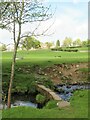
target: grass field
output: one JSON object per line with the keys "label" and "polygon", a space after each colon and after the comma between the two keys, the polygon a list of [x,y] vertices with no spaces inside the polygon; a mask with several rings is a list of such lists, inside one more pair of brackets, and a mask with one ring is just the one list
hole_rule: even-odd
{"label": "grass field", "polygon": [[[79,51],[88,51],[89,49],[89,47],[84,47],[86,46],[82,47],[70,48],[71,49],[77,49]],[[69,49],[69,48],[68,47],[68,49]]]}
{"label": "grass field", "polygon": [[[27,63],[32,64],[37,64],[44,65],[49,64],[60,63],[66,63],[81,62],[88,62],[88,54],[87,52],[83,53],[79,52],[57,52],[49,50],[36,50],[34,51],[20,51],[17,53],[17,57],[22,58],[23,58],[22,60],[18,60],[18,63],[21,64],[25,62],[27,65]],[[2,55],[2,59],[3,63],[6,62],[10,62],[12,58],[12,52],[3,52]],[[50,62],[48,63],[48,61],[52,61]]]}
{"label": "grass field", "polygon": [[[16,61],[16,67],[25,66],[26,66],[26,67],[30,65],[31,68],[34,65],[39,65],[40,67],[44,67],[53,65],[54,64],[69,63],[75,63],[84,62],[88,62],[88,54],[87,52],[83,53],[79,52],[56,52],[49,50],[37,50],[33,51],[20,51],[17,53],[17,57],[19,58],[23,58],[24,59],[20,59]],[[2,69],[3,73],[10,73],[11,67],[12,55],[14,54],[11,52],[3,52],[2,55]]]}
{"label": "grass field", "polygon": [[88,92],[87,90],[83,90],[81,91],[77,91],[75,92],[73,97],[71,99],[70,103],[71,103],[70,107],[65,108],[61,109],[57,108],[47,109],[43,108],[45,109],[39,109],[28,107],[20,107],[12,108],[8,110],[3,110],[2,114],[3,118],[88,118]]}
{"label": "grass field", "polygon": [[82,48],[78,48],[78,50],[83,50],[81,51],[85,50],[83,51],[89,50],[89,47],[80,47]]}
{"label": "grass field", "polygon": [[[15,72],[15,76],[13,84],[12,92],[21,92],[23,93],[28,90],[33,91],[33,84],[36,79],[35,76],[34,66],[37,65],[42,68],[44,68],[48,66],[51,66],[55,64],[68,63],[73,63],[88,62],[88,54],[87,52],[81,53],[83,52],[56,52],[49,50],[36,50],[34,51],[18,51],[17,56],[17,58],[21,58],[16,61]],[[75,92],[74,96],[71,100],[71,106],[67,108],[63,109],[54,108],[52,109],[42,109],[42,110],[29,107],[19,107],[13,108],[9,110],[3,110],[3,118],[25,118],[84,118],[88,117],[88,92],[85,90],[83,91],[78,92],[80,91]],[[13,53],[11,52],[3,52],[2,55],[2,69],[3,75],[2,73],[3,89],[5,93],[7,93],[8,87],[8,83],[10,78],[11,66],[12,57]],[[27,73],[23,71],[18,71],[19,68],[29,69],[29,73],[25,74]],[[81,71],[84,69],[80,69]],[[40,78],[41,80],[41,75]]]}
{"label": "grass field", "polygon": [[[13,93],[15,90],[19,92],[20,91],[24,92],[25,91],[30,88],[31,83],[33,84],[32,82],[36,80],[35,76],[36,74],[35,75],[35,70],[34,66],[37,65],[39,65],[39,67],[44,68],[48,66],[51,66],[55,64],[68,63],[75,63],[84,62],[88,62],[88,54],[87,52],[83,53],[77,52],[56,52],[49,50],[35,50],[33,51],[18,51],[17,56],[17,58],[21,58],[20,59],[16,61],[15,72],[15,76],[13,86],[13,91],[12,89]],[[3,85],[3,89],[7,89],[5,90],[4,91],[6,92],[8,88],[8,83],[10,78],[11,66],[12,57],[13,53],[11,52],[3,52],[2,55],[2,70],[3,74],[2,77]],[[23,71],[19,71],[17,70],[21,68],[25,70]],[[29,68],[29,73],[26,73],[26,72]],[[41,75],[40,78],[41,80]]]}

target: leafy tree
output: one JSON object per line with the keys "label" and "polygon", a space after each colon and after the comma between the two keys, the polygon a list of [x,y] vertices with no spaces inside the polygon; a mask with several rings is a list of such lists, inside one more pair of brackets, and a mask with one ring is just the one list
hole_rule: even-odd
{"label": "leafy tree", "polygon": [[47,42],[44,44],[46,44],[48,49],[50,49],[53,45],[53,43],[51,42]]}
{"label": "leafy tree", "polygon": [[[13,36],[14,46],[13,57],[12,61],[11,74],[9,87],[8,91],[8,95],[7,106],[9,109],[11,106],[11,97],[12,83],[14,79],[15,67],[16,57],[17,51],[20,41],[23,37],[31,36],[34,35],[32,36],[42,35],[46,32],[47,32],[48,29],[44,31],[42,32],[44,33],[41,33],[37,34],[36,31],[37,30],[39,26],[41,21],[45,21],[51,18],[52,16],[51,12],[50,14],[49,11],[50,7],[43,6],[43,3],[37,0],[27,1],[29,2],[22,0],[19,2],[15,1],[17,2],[15,2],[11,0],[11,2],[10,0],[8,5],[8,2],[0,2],[0,28],[7,28],[11,33],[12,31]],[[32,31],[26,31],[23,35],[22,32],[22,25],[28,23],[32,23],[34,22],[39,22],[38,26],[36,26],[36,28]]]}
{"label": "leafy tree", "polygon": [[68,47],[72,46],[72,39],[67,37],[66,37],[64,41],[63,40],[63,45],[64,47]]}
{"label": "leafy tree", "polygon": [[36,49],[39,48],[40,48],[40,41],[36,40],[35,38],[31,36],[32,37],[28,37],[21,41],[22,48],[25,48],[27,50],[31,49],[32,47]]}
{"label": "leafy tree", "polygon": [[34,41],[33,48],[35,48],[36,49],[41,47],[40,42],[41,41],[35,40]]}
{"label": "leafy tree", "polygon": [[79,38],[75,41],[77,41],[77,45],[80,46],[82,45],[82,43],[80,39]]}
{"label": "leafy tree", "polygon": [[81,40],[79,38],[74,41],[73,42],[73,46],[81,46],[82,44]]}
{"label": "leafy tree", "polygon": [[73,42],[73,46],[77,46],[77,44],[76,40],[74,41]]}
{"label": "leafy tree", "polygon": [[7,50],[7,46],[4,44],[2,44],[2,46],[0,48],[1,51],[6,51]]}
{"label": "leafy tree", "polygon": [[90,39],[88,39],[88,45],[90,45]]}
{"label": "leafy tree", "polygon": [[87,46],[88,45],[88,41],[86,40],[87,41],[82,41],[82,46]]}
{"label": "leafy tree", "polygon": [[56,47],[60,47],[60,41],[58,39],[56,42]]}
{"label": "leafy tree", "polygon": [[5,28],[6,30],[7,26],[2,23],[4,22],[2,22],[4,19],[7,14],[7,10],[10,5],[10,2],[0,2],[0,18],[1,19],[2,17],[2,21],[0,19],[0,23],[0,28]]}

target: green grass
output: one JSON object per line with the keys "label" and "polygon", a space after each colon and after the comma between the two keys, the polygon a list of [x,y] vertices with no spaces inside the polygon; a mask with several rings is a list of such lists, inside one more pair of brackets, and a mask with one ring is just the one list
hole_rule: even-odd
{"label": "green grass", "polygon": [[89,50],[89,47],[82,47],[78,48],[78,50],[86,51]]}
{"label": "green grass", "polygon": [[[19,91],[23,93],[24,92],[28,90],[32,91],[35,89],[31,86],[33,86],[33,81],[38,80],[34,77],[36,76],[34,67],[35,65],[39,65],[39,67],[44,68],[47,66],[51,66],[55,64],[68,63],[75,63],[84,62],[88,62],[88,53],[74,52],[56,52],[49,50],[37,50],[33,51],[18,51],[17,56],[18,57],[22,57],[24,58],[16,61],[15,72],[15,76],[13,84],[13,88],[12,91],[15,92],[15,91],[19,92]],[[42,110],[29,107],[18,107],[3,111],[3,117],[8,118],[29,118],[74,118],[87,117],[88,115],[87,95],[87,91],[85,90],[86,91],[75,92],[74,96],[75,97],[71,99],[71,106],[67,108],[63,109],[54,108],[52,109],[42,109]],[[3,52],[2,55],[2,68],[3,76],[2,74],[3,88],[6,93],[7,93],[9,78],[10,80],[11,64],[13,52]],[[24,71],[18,71],[19,67],[20,68],[24,69]],[[26,73],[27,69],[29,69],[29,73]],[[41,80],[41,75],[40,78]]]}
{"label": "green grass", "polygon": [[70,48],[65,47],[64,49],[67,49],[68,51],[68,49],[81,51],[85,51],[89,50],[89,47],[84,46],[82,47],[76,47],[74,48],[70,47],[72,48],[68,47]]}
{"label": "green grass", "polygon": [[[13,91],[18,91],[23,92],[25,89],[25,91],[31,88],[29,87],[27,86],[30,85],[31,85],[32,81],[35,81],[36,79],[36,75],[35,71],[36,72],[34,68],[35,65],[39,65],[39,67],[44,68],[48,66],[51,66],[55,64],[67,63],[71,63],[86,62],[88,61],[88,53],[72,52],[56,52],[49,50],[37,50],[33,51],[19,51],[18,50],[17,57],[22,58],[22,57],[24,58],[16,61],[15,70],[15,76],[13,86],[13,90],[11,91],[15,92]],[[13,53],[11,52],[2,52],[2,70],[3,74],[2,77],[3,85],[3,89],[6,93],[8,88],[8,83],[10,79],[11,65],[12,57]],[[22,68],[22,70],[20,71],[17,70],[20,68]],[[29,68],[29,73],[26,73],[26,72]],[[40,78],[41,80],[41,75]]]}
{"label": "green grass", "polygon": [[88,72],[90,72],[90,68],[80,68],[79,71],[87,73]]}
{"label": "green grass", "polygon": [[[41,67],[52,66],[54,64],[69,63],[75,63],[84,62],[88,62],[88,53],[72,52],[56,52],[49,50],[36,50],[34,51],[19,51],[17,54],[18,57],[23,57],[23,59],[17,60],[16,63],[16,68],[22,67],[24,66],[28,67],[26,66],[30,66],[31,69],[33,69],[33,65],[39,65]],[[2,55],[2,69],[3,73],[10,73],[11,69],[12,53],[13,52],[3,52]],[[17,74],[17,69],[16,72]],[[20,75],[20,72],[19,73]]]}
{"label": "green grass", "polygon": [[66,108],[60,109],[56,108],[50,109],[39,109],[28,107],[18,107],[9,109],[3,110],[2,114],[3,116],[3,118],[88,118],[88,92],[87,90],[83,90],[81,91],[77,91],[75,92],[73,97],[72,97],[70,102],[71,104],[71,106]]}
{"label": "green grass", "polygon": [[[72,52],[57,52],[49,50],[37,50],[33,51],[27,51],[29,52],[25,51],[20,51],[17,53],[17,57],[21,57],[25,58],[21,60],[17,60],[18,63],[21,64],[27,62],[25,63],[32,64],[37,64],[44,65],[48,64],[61,63],[66,63],[81,62],[87,62],[88,60],[88,53]],[[2,59],[3,63],[6,62],[10,62],[12,59],[12,52],[3,52],[2,55]],[[47,62],[50,61],[52,62]]]}

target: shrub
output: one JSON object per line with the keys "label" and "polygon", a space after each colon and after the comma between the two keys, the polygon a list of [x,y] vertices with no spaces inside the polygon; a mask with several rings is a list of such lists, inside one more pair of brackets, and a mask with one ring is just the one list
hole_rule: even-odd
{"label": "shrub", "polygon": [[36,91],[36,82],[34,81],[32,81],[31,84],[29,84],[27,85],[28,93],[35,93]]}
{"label": "shrub", "polygon": [[57,106],[57,102],[58,101],[52,100],[48,102],[44,108],[46,109],[50,109],[58,107]]}
{"label": "shrub", "polygon": [[56,48],[53,48],[50,50],[55,51],[62,51],[64,50],[60,47]]}
{"label": "shrub", "polygon": [[63,51],[70,52],[78,52],[78,49],[66,49]]}
{"label": "shrub", "polygon": [[44,98],[46,97],[40,94],[39,93],[36,97],[37,104],[38,103],[44,103],[46,98]]}
{"label": "shrub", "polygon": [[73,52],[77,52],[78,50],[79,49],[74,49],[73,47],[73,49],[69,47],[64,48],[60,47],[58,48],[53,48],[50,50],[56,51],[60,51]]}
{"label": "shrub", "polygon": [[54,90],[54,85],[52,81],[50,80],[46,80],[45,79],[44,84],[46,87]]}
{"label": "shrub", "polygon": [[50,79],[43,77],[39,78],[37,78],[38,84],[42,84],[46,87],[52,89],[54,89],[54,84]]}

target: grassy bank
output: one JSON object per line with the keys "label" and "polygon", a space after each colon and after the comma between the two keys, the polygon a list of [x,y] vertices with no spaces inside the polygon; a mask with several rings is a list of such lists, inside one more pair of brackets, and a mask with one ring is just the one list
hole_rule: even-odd
{"label": "grassy bank", "polygon": [[[51,79],[46,77],[48,76],[43,75],[37,76],[37,71],[38,73],[41,68],[41,71],[48,66],[53,66],[55,64],[68,63],[72,63],[87,62],[88,60],[88,53],[72,52],[56,52],[49,50],[36,50],[32,51],[18,51],[17,56],[17,58],[20,58],[16,61],[15,72],[15,76],[13,86],[12,92],[21,92],[23,93],[28,91],[34,91],[34,90],[33,86],[35,81],[42,81],[44,84],[44,80],[46,82],[46,79],[48,79],[49,82],[50,80]],[[11,52],[3,52],[2,55],[2,73],[3,89],[5,93],[7,93],[8,85],[10,79],[11,65],[12,57],[13,53]],[[46,83],[49,84],[49,85],[52,83]]]}
{"label": "grassy bank", "polygon": [[65,108],[61,109],[57,108],[47,109],[43,108],[45,109],[39,109],[28,107],[18,107],[12,108],[8,110],[7,108],[7,110],[3,110],[3,113],[2,111],[3,118],[88,118],[88,92],[87,90],[83,90],[81,91],[77,91],[75,92],[73,97],[71,98],[70,103],[71,104],[70,107]]}

